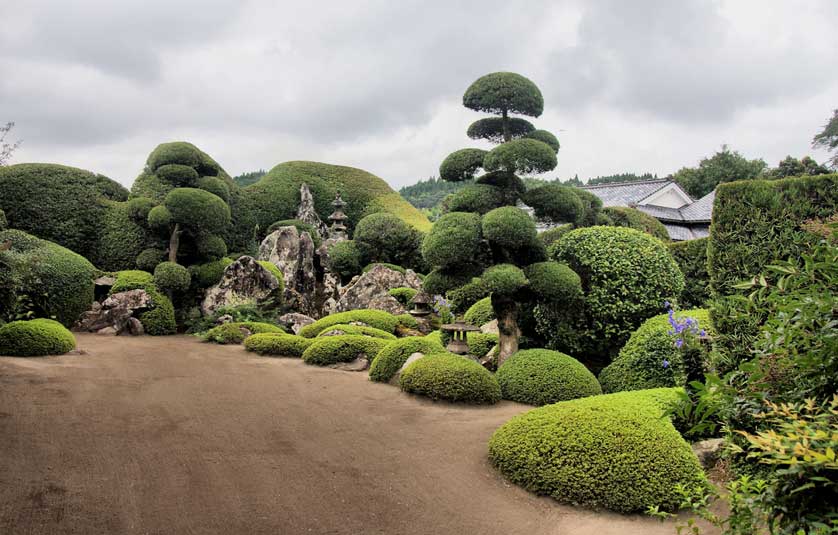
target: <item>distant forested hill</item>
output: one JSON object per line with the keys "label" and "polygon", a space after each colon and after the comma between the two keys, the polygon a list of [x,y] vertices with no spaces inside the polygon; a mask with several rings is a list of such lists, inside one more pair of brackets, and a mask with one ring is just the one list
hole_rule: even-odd
{"label": "distant forested hill", "polygon": [[244,187],[252,184],[260,180],[268,171],[261,169],[260,170],[251,172],[244,173],[240,175],[234,177],[233,179],[240,187]]}
{"label": "distant forested hill", "polygon": [[431,177],[426,180],[419,181],[417,184],[403,187],[399,191],[402,197],[416,207],[422,209],[429,209],[436,206],[448,195],[458,191],[467,185],[472,183],[472,181],[458,182],[447,182],[435,177]]}
{"label": "distant forested hill", "polygon": [[593,185],[615,183],[640,181],[653,180],[658,178],[656,174],[646,173],[639,175],[632,173],[625,173],[621,174],[617,174],[592,178],[588,180],[587,185]]}

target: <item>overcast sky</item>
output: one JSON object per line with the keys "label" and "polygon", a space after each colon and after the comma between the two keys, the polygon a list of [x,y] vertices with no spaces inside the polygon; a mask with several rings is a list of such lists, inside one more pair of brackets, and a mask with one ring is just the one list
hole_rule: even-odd
{"label": "overcast sky", "polygon": [[556,134],[562,145],[557,169],[545,177],[586,177],[623,172],[651,172],[664,175],[697,162],[726,143],[750,158],[761,157],[772,165],[788,154],[825,160],[827,154],[810,150],[810,142],[838,105],[838,0],[514,1],[376,1],[294,2],[226,0],[1,0],[0,5],[0,123],[15,121],[14,137],[24,141],[12,160],[64,163],[108,175],[129,187],[157,143],[187,139],[206,151],[233,175],[293,160],[313,160],[359,167],[381,176],[396,188],[436,174],[442,158],[456,149],[481,145],[466,138],[465,128],[482,115],[461,107],[462,92],[479,76],[493,71],[514,71],[533,79],[545,96],[545,113],[533,123]]}

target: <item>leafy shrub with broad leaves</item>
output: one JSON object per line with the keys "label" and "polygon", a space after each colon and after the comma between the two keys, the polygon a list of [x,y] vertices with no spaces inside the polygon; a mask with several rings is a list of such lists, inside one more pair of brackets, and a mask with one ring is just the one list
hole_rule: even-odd
{"label": "leafy shrub with broad leaves", "polygon": [[602,390],[596,378],[583,364],[569,356],[559,352],[542,349],[520,350],[506,360],[498,370],[495,375],[501,387],[503,398],[510,400],[539,406],[574,399],[601,394]]}

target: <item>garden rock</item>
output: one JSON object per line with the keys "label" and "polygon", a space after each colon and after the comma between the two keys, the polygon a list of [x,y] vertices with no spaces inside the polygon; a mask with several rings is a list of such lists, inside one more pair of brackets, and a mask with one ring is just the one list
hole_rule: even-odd
{"label": "garden rock", "polygon": [[233,322],[234,320],[233,316],[229,314],[225,314],[219,317],[218,317],[215,323],[216,325],[220,325]]}
{"label": "garden rock", "polygon": [[344,371],[359,372],[367,370],[370,366],[370,362],[368,358],[365,354],[359,354],[359,356],[354,360],[350,362],[341,362],[330,365],[331,368]]}
{"label": "garden rock", "polygon": [[123,334],[138,335],[144,334],[144,330],[138,319],[134,317],[137,313],[149,309],[152,304],[152,298],[145,290],[135,289],[110,295],[103,303],[94,302],[90,309],[84,313],[74,327],[76,331],[93,332],[104,335],[119,335]]}
{"label": "garden rock", "polygon": [[321,238],[328,236],[328,228],[322,221],[318,215],[315,208],[313,196],[307,184],[302,182],[300,189],[300,203],[297,210],[296,219],[308,224],[312,226],[319,234]]}
{"label": "garden rock", "polygon": [[408,287],[420,290],[422,284],[421,280],[412,270],[407,270],[404,274],[380,264],[378,264],[367,272],[354,279],[341,291],[341,295],[336,307],[338,312],[361,309],[371,309],[382,310],[396,315],[407,312],[394,296],[388,294],[391,289],[401,287]]}
{"label": "garden rock", "polygon": [[286,313],[278,318],[278,322],[282,325],[291,329],[294,334],[298,334],[301,329],[307,325],[315,322],[314,318],[300,313]]}
{"label": "garden rock", "polygon": [[317,280],[315,265],[314,242],[308,232],[299,232],[295,226],[286,226],[279,228],[264,239],[260,246],[259,253],[259,259],[268,261],[276,265],[283,274],[285,285],[285,302],[291,308],[305,314],[317,316],[319,312],[315,302],[315,295]]}
{"label": "garden rock", "polygon": [[496,319],[480,326],[480,331],[485,334],[492,334],[499,335],[498,323],[497,319]]}
{"label": "garden rock", "polygon": [[226,268],[220,282],[207,289],[201,307],[203,314],[209,315],[221,307],[248,304],[255,304],[268,298],[279,288],[280,284],[274,275],[262,266],[253,258],[249,256],[242,256]]}
{"label": "garden rock", "polygon": [[399,379],[402,373],[409,365],[425,356],[423,353],[417,352],[412,354],[406,359],[404,363],[389,381],[390,384],[395,385],[399,385]]}
{"label": "garden rock", "polygon": [[692,448],[699,460],[701,464],[705,469],[709,469],[713,467],[718,459],[724,444],[724,438],[715,438],[701,441],[692,444]]}

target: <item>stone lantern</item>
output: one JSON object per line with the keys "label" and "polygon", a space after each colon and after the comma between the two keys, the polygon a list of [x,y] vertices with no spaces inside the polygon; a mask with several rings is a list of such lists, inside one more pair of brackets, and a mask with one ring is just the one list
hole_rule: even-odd
{"label": "stone lantern", "polygon": [[468,355],[469,349],[467,339],[467,332],[475,332],[481,330],[477,327],[466,324],[463,319],[458,319],[452,324],[445,324],[440,327],[442,331],[448,331],[452,332],[452,338],[446,348],[449,352],[460,355]]}
{"label": "stone lantern", "polygon": [[432,301],[431,297],[424,290],[420,290],[413,298],[414,308],[408,312],[415,317],[422,318],[430,315],[433,311],[430,305]]}
{"label": "stone lantern", "polygon": [[334,212],[328,217],[331,223],[330,232],[330,238],[347,239],[345,222],[348,218],[343,211],[343,207],[346,206],[346,202],[342,200],[340,192],[337,192],[335,200],[331,203],[335,208]]}

